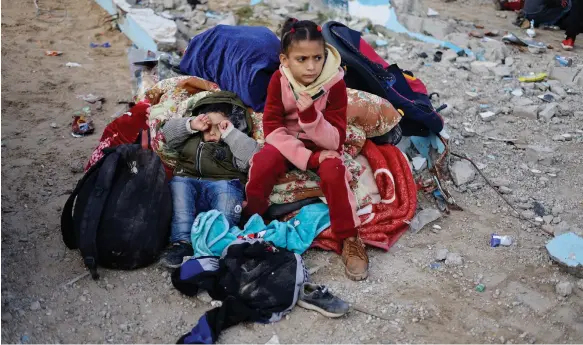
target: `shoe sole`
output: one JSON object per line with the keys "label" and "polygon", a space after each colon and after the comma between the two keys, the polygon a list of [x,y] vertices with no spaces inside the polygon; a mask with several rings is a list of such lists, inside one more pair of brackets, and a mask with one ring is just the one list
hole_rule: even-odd
{"label": "shoe sole", "polygon": [[159,264],[164,267],[166,268],[173,269],[179,268],[182,264],[172,264],[165,260],[166,259],[161,259],[160,261],[159,259]]}
{"label": "shoe sole", "polygon": [[567,51],[571,51],[575,48],[572,46],[566,46],[562,44],[562,48]]}
{"label": "shoe sole", "polygon": [[358,274],[354,274],[347,270],[345,270],[345,274],[346,274],[348,278],[354,281],[360,281],[364,280],[368,278],[368,271],[364,273]]}
{"label": "shoe sole", "polygon": [[315,305],[311,304],[308,303],[301,300],[298,300],[297,304],[301,307],[305,309],[312,310],[318,312],[323,315],[330,318],[338,318],[346,314],[347,313],[340,313],[342,314],[329,312]]}

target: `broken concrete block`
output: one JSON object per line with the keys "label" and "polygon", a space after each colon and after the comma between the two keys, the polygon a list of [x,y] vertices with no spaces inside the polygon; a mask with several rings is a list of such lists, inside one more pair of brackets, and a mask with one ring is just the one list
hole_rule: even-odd
{"label": "broken concrete block", "polygon": [[530,105],[526,106],[515,106],[513,110],[513,115],[517,117],[525,118],[534,120],[538,119],[538,106],[536,105]]}
{"label": "broken concrete block", "polygon": [[506,66],[498,66],[493,69],[495,75],[501,78],[508,76],[512,76],[513,70],[513,68]]}
{"label": "broken concrete block", "polygon": [[427,159],[421,156],[417,156],[412,159],[412,163],[415,171],[420,171],[425,169],[426,167],[427,169]]}
{"label": "broken concrete block", "polygon": [[519,97],[513,99],[513,102],[515,106],[524,106],[533,105],[534,103],[533,101],[527,98]]}
{"label": "broken concrete block", "polygon": [[497,113],[490,111],[486,111],[488,112],[483,112],[479,114],[481,118],[484,122],[489,122],[493,120],[495,118],[496,114]]}
{"label": "broken concrete block", "polygon": [[567,84],[572,83],[574,79],[576,74],[576,69],[575,69],[571,67],[564,67],[552,66],[550,71],[549,74],[549,79],[559,80],[562,84]]}
{"label": "broken concrete block", "polygon": [[554,117],[557,112],[558,108],[558,104],[556,103],[549,103],[538,114],[539,118],[544,119],[549,122],[553,116]]}
{"label": "broken concrete block", "polygon": [[451,50],[447,50],[444,54],[442,58],[444,60],[450,62],[455,62],[458,57],[458,55],[455,51]]}
{"label": "broken concrete block", "polygon": [[450,169],[451,174],[454,182],[457,186],[461,186],[474,180],[476,173],[471,163],[465,160],[460,160],[462,161],[457,161],[453,163]]}
{"label": "broken concrete block", "polygon": [[445,264],[448,266],[459,266],[463,265],[463,259],[460,254],[454,253],[448,253],[446,256]]}
{"label": "broken concrete block", "polygon": [[561,296],[566,297],[572,294],[573,288],[573,284],[568,281],[564,281],[559,283],[556,285],[556,293],[560,295]]}
{"label": "broken concrete block", "polygon": [[556,262],[568,272],[577,276],[578,277],[583,278],[583,238],[572,232],[570,232],[557,236],[546,245],[546,248],[552,260]]}
{"label": "broken concrete block", "polygon": [[498,63],[486,61],[475,61],[470,64],[471,70],[474,73],[479,74],[484,76],[488,76],[492,73],[493,73],[494,68],[498,65]]}

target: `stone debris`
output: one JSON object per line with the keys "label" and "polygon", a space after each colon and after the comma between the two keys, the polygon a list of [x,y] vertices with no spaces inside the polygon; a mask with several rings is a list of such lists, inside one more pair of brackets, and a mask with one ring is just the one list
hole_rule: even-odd
{"label": "stone debris", "polygon": [[558,283],[555,288],[556,289],[556,293],[560,295],[561,296],[566,297],[572,294],[573,290],[573,285],[572,283],[567,281],[563,281],[563,282]]}
{"label": "stone debris", "polygon": [[545,106],[539,113],[539,118],[544,119],[547,121],[550,121],[552,117],[556,115],[558,108],[558,107],[557,103],[550,103]]}
{"label": "stone debris", "polygon": [[447,256],[449,252],[447,249],[441,249],[436,251],[434,259],[437,261],[442,261],[446,260]]}
{"label": "stone debris", "polygon": [[457,161],[450,167],[450,171],[454,182],[457,186],[460,186],[473,181],[476,175],[476,172],[474,168],[471,163],[465,160],[460,160],[462,161]]}
{"label": "stone debris", "polygon": [[530,105],[524,106],[516,105],[513,110],[513,114],[514,116],[528,119],[537,120],[538,118],[538,108],[540,108],[536,105]]}
{"label": "stone debris", "polygon": [[457,253],[447,253],[446,259],[445,260],[445,264],[448,266],[459,266],[463,265],[463,258]]}

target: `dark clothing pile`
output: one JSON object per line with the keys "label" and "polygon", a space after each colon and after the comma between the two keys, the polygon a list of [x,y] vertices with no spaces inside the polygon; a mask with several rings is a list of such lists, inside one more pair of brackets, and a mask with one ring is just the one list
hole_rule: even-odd
{"label": "dark clothing pile", "polygon": [[242,322],[277,322],[294,307],[298,299],[300,288],[308,278],[301,256],[258,239],[238,240],[225,249],[221,257],[203,257],[189,260],[173,273],[172,282],[176,289],[188,296],[194,296],[201,290],[206,290],[213,299],[223,301],[222,305],[207,312],[199,319],[198,323],[191,331],[180,338],[177,343],[192,344],[199,343],[210,344],[215,342],[223,330]]}
{"label": "dark clothing pile", "polygon": [[567,37],[571,38],[575,38],[579,33],[583,32],[583,0],[527,0],[524,5],[523,10],[525,17],[529,20],[534,20],[536,26],[543,25],[557,25],[564,29]]}
{"label": "dark clothing pile", "polygon": [[267,27],[230,26],[219,25],[192,38],[180,64],[180,71],[187,75],[195,76],[217,83],[222,90],[231,91],[238,95],[244,103],[255,111],[262,112],[265,104],[267,89],[272,75],[278,68],[280,63],[279,59],[280,41]]}

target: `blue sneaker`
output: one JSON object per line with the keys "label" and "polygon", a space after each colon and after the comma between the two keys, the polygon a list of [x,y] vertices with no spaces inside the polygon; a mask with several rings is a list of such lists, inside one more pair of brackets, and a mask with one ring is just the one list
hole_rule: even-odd
{"label": "blue sneaker", "polygon": [[300,292],[300,296],[297,304],[303,308],[316,311],[327,317],[336,318],[343,316],[349,311],[349,304],[339,298],[332,295],[326,286],[308,283],[304,283]]}

